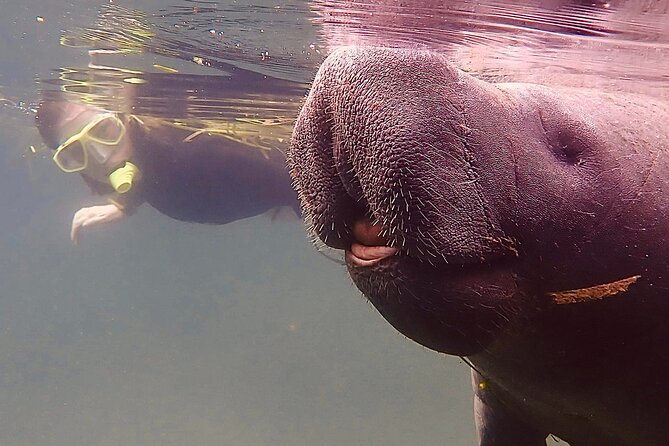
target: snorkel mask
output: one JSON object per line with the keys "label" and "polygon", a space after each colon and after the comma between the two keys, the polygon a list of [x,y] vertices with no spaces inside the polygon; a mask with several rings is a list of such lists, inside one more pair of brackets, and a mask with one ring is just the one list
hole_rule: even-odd
{"label": "snorkel mask", "polygon": [[[118,148],[126,132],[126,126],[115,113],[104,113],[97,116],[89,122],[77,133],[71,136],[64,142],[57,147],[52,159],[59,168],[66,173],[82,172],[88,168],[92,161],[99,166],[104,165]],[[139,173],[137,166],[127,161],[115,169],[108,175],[108,179],[114,189],[119,193],[125,193],[132,188],[133,181]]]}

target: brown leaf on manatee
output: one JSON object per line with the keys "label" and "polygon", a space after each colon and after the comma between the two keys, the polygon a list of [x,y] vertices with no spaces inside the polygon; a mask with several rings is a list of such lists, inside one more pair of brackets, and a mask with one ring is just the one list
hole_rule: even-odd
{"label": "brown leaf on manatee", "polygon": [[618,294],[627,291],[630,285],[634,284],[642,276],[636,275],[627,278],[612,282],[607,283],[584,288],[560,291],[547,293],[547,294],[555,304],[568,304],[586,302],[594,300],[598,300]]}

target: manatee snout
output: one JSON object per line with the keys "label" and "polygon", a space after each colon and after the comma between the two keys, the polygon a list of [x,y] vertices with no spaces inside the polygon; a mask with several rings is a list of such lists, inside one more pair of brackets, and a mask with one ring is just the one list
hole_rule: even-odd
{"label": "manatee snout", "polygon": [[[304,216],[317,236],[332,247],[347,250],[348,269],[357,286],[395,327],[406,335],[437,350],[463,354],[479,348],[508,318],[516,285],[508,261],[515,257],[514,240],[504,233],[495,194],[487,192],[493,184],[497,193],[509,183],[499,179],[514,168],[500,155],[482,152],[475,135],[481,129],[471,121],[485,120],[492,127],[502,112],[494,110],[496,102],[503,103],[499,92],[454,68],[444,57],[433,53],[408,50],[343,48],[330,55],[320,69],[294,129],[288,160],[293,181],[301,200]],[[363,221],[375,233],[374,243],[355,233]],[[479,163],[486,163],[495,162],[495,175],[481,172]],[[415,308],[396,304],[415,301]]]}
{"label": "manatee snout", "polygon": [[[319,238],[335,248],[348,248],[354,240],[352,226],[362,218],[368,218],[381,228],[387,243],[406,254],[432,262],[477,263],[510,253],[498,213],[488,197],[486,179],[481,177],[478,163],[483,160],[474,138],[471,117],[472,107],[482,95],[491,104],[489,87],[458,71],[440,55],[426,52],[404,50],[344,48],[331,54],[317,74],[313,87],[296,124],[289,156],[289,163],[295,185],[301,197],[304,211]],[[503,172],[505,165],[497,161],[496,170]]]}

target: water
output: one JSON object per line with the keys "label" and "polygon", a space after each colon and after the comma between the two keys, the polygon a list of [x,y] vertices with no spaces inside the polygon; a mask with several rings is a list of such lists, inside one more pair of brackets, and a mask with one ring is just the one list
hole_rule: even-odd
{"label": "water", "polygon": [[[357,293],[343,268],[314,252],[299,221],[288,214],[264,215],[218,227],[177,222],[146,206],[122,223],[86,232],[80,247],[67,239],[72,212],[95,201],[77,175],[60,174],[43,151],[33,155],[28,147],[42,147],[33,122],[39,91],[63,92],[110,108],[203,126],[217,125],[238,115],[277,118],[285,129],[320,61],[332,47],[343,44],[407,46],[436,49],[448,53],[461,68],[485,78],[635,91],[663,98],[667,95],[669,8],[666,1],[590,2],[403,2],[303,1],[281,2],[161,2],[3,1],[0,23],[0,132],[2,136],[0,270],[0,440],[3,445],[229,444],[244,445],[320,444],[329,445],[474,444],[468,370],[459,360],[432,353],[397,334]],[[127,48],[123,55],[88,56],[89,48]],[[243,79],[232,88],[211,88],[212,80]],[[272,129],[261,143],[280,145],[283,134]],[[90,69],[89,63],[143,72]]]}

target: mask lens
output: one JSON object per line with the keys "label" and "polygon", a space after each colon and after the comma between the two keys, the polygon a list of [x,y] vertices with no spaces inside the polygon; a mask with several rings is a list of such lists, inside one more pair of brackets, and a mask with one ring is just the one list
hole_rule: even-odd
{"label": "mask lens", "polygon": [[109,116],[98,123],[88,130],[87,137],[92,140],[102,144],[113,145],[119,143],[123,136],[125,130],[123,124],[117,116]]}
{"label": "mask lens", "polygon": [[67,172],[74,172],[85,169],[86,165],[86,153],[83,144],[77,140],[68,145],[63,147],[56,152],[54,156],[54,160],[61,169]]}

